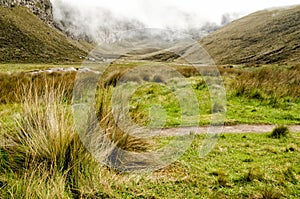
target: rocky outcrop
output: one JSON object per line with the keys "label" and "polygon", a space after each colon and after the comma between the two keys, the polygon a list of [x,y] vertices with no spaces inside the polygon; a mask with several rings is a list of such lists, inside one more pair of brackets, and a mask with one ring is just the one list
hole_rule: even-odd
{"label": "rocky outcrop", "polygon": [[41,19],[46,23],[52,26],[53,26],[54,23],[53,22],[52,5],[50,1],[51,0],[0,0],[0,5],[5,7],[24,6],[26,7],[30,10],[37,16]]}

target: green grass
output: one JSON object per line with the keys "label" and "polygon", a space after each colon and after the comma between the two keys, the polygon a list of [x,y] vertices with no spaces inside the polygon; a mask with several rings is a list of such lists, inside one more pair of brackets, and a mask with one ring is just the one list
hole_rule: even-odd
{"label": "green grass", "polygon": [[[266,102],[256,99],[251,99],[244,97],[229,96],[227,98],[227,107],[225,123],[226,125],[235,124],[300,124],[300,117],[299,113],[300,109],[300,103],[293,102],[280,104],[284,108],[278,107],[274,107]],[[181,125],[186,126],[191,126],[200,124],[202,125],[206,125],[210,124],[211,118],[211,106],[209,95],[206,91],[195,91],[198,98],[201,103],[199,104],[200,114],[191,112],[186,115],[190,119],[182,123],[181,118],[181,110],[180,106],[174,97],[170,99],[171,92],[158,100],[154,95],[143,95],[151,90],[146,88],[146,91],[136,93],[136,95],[132,97],[132,105],[133,103],[132,112],[137,114],[138,119],[145,124],[149,124],[149,111],[151,104],[162,104],[166,109],[168,116],[165,127],[169,127]],[[156,90],[156,94],[162,93],[162,89]],[[140,112],[138,114],[134,111]]]}
{"label": "green grass", "polygon": [[[240,68],[231,69],[219,67],[225,85],[227,97],[227,102],[225,124],[300,124],[300,117],[299,113],[300,109],[299,92],[299,67],[281,67],[273,65],[248,69]],[[133,74],[128,77],[130,82],[131,86],[137,86],[137,89],[131,97],[129,102],[130,108],[130,114],[134,122],[144,125],[153,125],[154,118],[160,118],[162,122],[165,116],[166,123],[155,124],[166,127],[183,126],[208,125],[211,121],[212,111],[217,105],[212,104],[210,98],[207,86],[200,76],[189,76],[195,72],[183,66],[173,67],[183,73],[186,77],[187,84],[178,79],[170,80],[174,82],[171,87],[164,83],[164,76],[160,77],[160,81],[147,70],[136,76]],[[7,107],[3,104],[0,109],[9,113],[10,105],[8,105],[19,101],[18,93],[22,84],[31,82],[42,91],[43,89],[42,79],[47,77],[48,81],[57,84],[62,82],[70,87],[68,91],[70,96],[72,93],[72,83],[75,77],[75,73],[71,72],[66,73],[56,72],[50,75],[30,75],[20,71],[28,71],[39,68],[45,68],[58,67],[58,65],[40,65],[6,64],[2,65],[2,71],[13,71],[11,75],[5,73],[1,74],[0,84],[1,88],[1,95],[0,99],[2,103],[8,103]],[[111,65],[102,77],[103,89],[110,89],[112,93],[115,85],[123,74],[142,63],[137,63],[117,64]],[[180,101],[176,95],[182,91],[189,89],[189,85],[192,88],[193,94],[199,100],[199,113],[192,107],[185,107],[185,110],[181,108]],[[186,94],[187,100],[192,95]],[[60,67],[68,67],[68,65],[63,65]]]}
{"label": "green grass", "polygon": [[[2,188],[0,192],[2,198],[13,197],[51,197],[65,198],[77,196],[95,198],[99,197],[110,198],[230,198],[263,198],[263,195],[268,194],[279,195],[284,198],[296,198],[300,197],[300,172],[299,155],[300,149],[299,134],[293,134],[288,138],[278,140],[269,138],[267,134],[226,134],[220,138],[214,150],[208,155],[201,160],[198,156],[198,148],[201,144],[203,140],[203,136],[197,136],[189,150],[177,161],[165,168],[153,173],[133,174],[119,173],[91,162],[82,164],[83,173],[78,173],[78,179],[73,179],[77,186],[76,192],[71,192],[67,185],[67,180],[65,176],[59,172],[53,175],[48,173],[42,173],[40,169],[30,170],[19,174],[12,173],[8,170],[0,173],[0,180]],[[160,138],[162,143],[168,138]]]}
{"label": "green grass", "polygon": [[[130,159],[121,156],[115,157],[114,153],[122,149],[136,153],[154,150],[168,144],[173,137],[159,137],[147,139],[128,134],[118,125],[119,115],[112,115],[111,99],[117,82],[128,71],[142,63],[117,63],[110,66],[104,74],[97,93],[96,116],[93,124],[97,122],[105,131],[101,131],[93,125],[84,131],[85,139],[80,140],[75,127],[70,104],[76,72],[28,75],[27,71],[57,67],[69,67],[69,65],[53,65],[52,63],[66,63],[78,61],[80,56],[85,56],[92,46],[83,42],[74,41],[47,26],[25,8],[17,7],[10,9],[0,7],[0,62],[0,124],[0,198],[161,198],[300,198],[300,133],[290,133],[277,139],[272,138],[271,134],[227,134],[221,135],[214,149],[205,158],[199,158],[199,149],[206,135],[197,135],[189,149],[177,161],[155,172],[135,173],[123,173],[112,168],[114,157],[118,165],[128,170],[138,166],[143,167],[141,159],[130,165]],[[274,65],[247,69],[238,67],[219,67],[227,92],[227,111],[226,124],[300,124],[299,66],[275,66]],[[195,71],[188,66],[171,65],[186,78],[199,102],[200,116],[197,110],[190,107],[188,103],[181,105],[173,90],[181,92],[189,86],[179,81],[175,88],[167,88],[164,73],[153,75],[149,69],[139,74],[132,74],[128,78],[131,82],[125,85],[129,87],[147,81],[143,86],[139,86],[130,99],[130,116],[136,123],[152,127],[161,126],[165,127],[203,125],[209,124],[212,110],[224,109],[220,104],[211,104],[208,89],[202,78],[196,75]],[[232,56],[237,50],[240,56],[235,57],[238,63],[260,62],[265,63],[266,59],[272,62],[283,60],[292,61],[298,60],[299,54],[294,53],[294,60],[287,60],[287,54],[280,53],[281,43],[274,45],[272,37],[258,39],[266,42],[265,48],[255,45],[253,50],[245,48],[246,52],[240,51],[239,39],[254,42],[253,38],[245,38],[244,32],[251,36],[256,34],[261,28],[260,23],[255,23],[254,34],[241,28],[243,33],[241,37],[232,41],[239,48],[221,45],[224,52],[216,52],[219,57],[214,57],[219,61],[225,63],[232,61],[227,52],[230,48]],[[297,7],[288,15],[277,21],[282,32],[295,30],[297,20],[292,20],[287,24],[284,19],[298,16]],[[89,152],[82,142],[90,141],[101,150],[94,151],[104,164],[100,164]],[[288,45],[284,42],[287,49],[298,49],[297,39]],[[260,20],[258,16],[266,16],[265,11],[249,16]],[[105,145],[104,136],[115,145]],[[270,36],[275,26],[268,26]],[[282,41],[293,38],[290,33]],[[20,63],[50,63],[52,64],[18,64]],[[189,95],[184,95],[184,101],[188,102]],[[255,52],[258,57],[247,57]],[[287,12],[282,10],[277,16],[283,15]],[[242,25],[239,20],[233,25]],[[269,43],[276,47],[270,49]],[[181,109],[187,104],[188,109]],[[165,117],[166,123],[162,122]]]}
{"label": "green grass", "polygon": [[[273,192],[277,191],[288,198],[294,198],[299,197],[298,185],[299,175],[299,154],[288,150],[288,146],[293,146],[299,151],[299,134],[294,134],[292,138],[279,141],[277,140],[270,140],[267,135],[244,134],[236,135],[225,134],[219,141],[215,149],[207,156],[203,159],[199,159],[198,154],[198,148],[204,136],[198,136],[191,148],[179,161],[157,173],[164,176],[164,181],[156,181],[148,186],[149,196],[153,195],[159,198],[168,195],[168,197],[193,198],[217,198],[217,195],[229,198],[247,198],[255,195],[259,196],[263,193],[265,188],[273,187]],[[141,183],[140,188],[145,185]],[[151,185],[153,187],[150,192]]]}
{"label": "green grass", "polygon": [[[267,134],[229,134],[221,135],[215,148],[205,158],[199,159],[199,149],[205,135],[197,135],[191,147],[177,162],[157,171],[140,174],[123,173],[99,164],[83,146],[78,138],[70,109],[70,102],[75,73],[31,76],[21,72],[10,74],[2,74],[0,83],[3,100],[0,106],[1,125],[0,134],[0,198],[262,198],[271,197],[296,198],[300,197],[300,166],[299,162],[300,142],[300,133],[292,133],[280,139],[274,139]],[[275,69],[264,75],[265,69],[220,69],[227,91],[227,113],[226,124],[235,124],[242,123],[299,124],[299,103],[297,85],[299,78],[297,74],[298,68]],[[156,127],[156,125],[166,127],[185,125],[190,126],[199,124],[203,125],[210,124],[211,110],[219,106],[210,104],[208,88],[200,76],[190,76],[193,72],[185,68],[177,67],[184,72],[199,102],[200,122],[194,109],[187,109],[183,113],[174,91],[187,88],[187,84],[179,81],[176,87],[167,88],[163,77],[157,78],[150,74],[143,74],[137,79],[134,75],[129,77],[131,81],[123,86],[138,86],[132,81],[144,82],[146,76],[150,82],[139,86],[130,99],[131,116],[134,121],[143,125]],[[150,151],[169,143],[170,137],[161,137],[146,140],[124,133],[113,116],[110,104],[114,89],[115,78],[119,78],[119,75],[112,76],[105,74],[98,91],[96,109],[100,126],[104,129],[107,137],[117,146],[124,150],[137,152]],[[104,161],[108,166],[115,148],[107,148],[106,152],[96,155],[104,155]],[[92,141],[98,140],[99,129],[90,128],[88,132]],[[285,74],[295,74],[294,78],[278,79],[269,80],[270,75],[274,78],[283,76]],[[132,68],[138,63],[125,65],[120,71],[110,69],[116,73]],[[260,95],[252,95],[259,84],[264,84],[260,89]],[[271,87],[277,82],[282,86],[279,90]],[[157,123],[157,119],[166,118],[166,123]],[[180,119],[182,115],[187,116],[185,122]],[[120,162],[126,163],[127,159],[120,158]],[[33,66],[25,65],[30,71]],[[244,92],[239,92],[241,87]],[[12,66],[13,70],[19,71]]]}
{"label": "green grass", "polygon": [[238,123],[246,124],[300,124],[300,118],[299,114],[300,108],[300,104],[291,102],[283,104],[284,108],[276,108],[271,105],[266,104],[266,103],[256,99],[250,99],[243,97],[238,97],[232,96],[227,99],[227,103],[226,124],[240,124]]}
{"label": "green grass", "polygon": [[[271,66],[254,69],[240,69],[228,70],[220,69],[222,73],[227,95],[226,104],[227,104],[225,124],[300,124],[300,120],[299,82],[299,67],[285,68],[278,68]],[[186,112],[182,112],[183,110],[180,106],[179,101],[176,97],[174,91],[180,92],[180,89],[187,89],[189,85],[178,83],[176,88],[168,88],[164,83],[150,83],[144,84],[139,87],[131,98],[131,105],[132,117],[135,121],[145,125],[149,124],[151,120],[151,115],[149,115],[152,106],[159,105],[165,109],[166,113],[166,120],[165,127],[169,127],[181,125],[185,126],[202,125],[208,125],[211,121],[212,110],[214,106],[211,102],[207,86],[200,76],[195,77],[190,77],[186,79],[189,83],[193,90],[194,95],[198,98],[199,104],[200,114],[192,110]],[[189,119],[182,121],[181,115]]]}

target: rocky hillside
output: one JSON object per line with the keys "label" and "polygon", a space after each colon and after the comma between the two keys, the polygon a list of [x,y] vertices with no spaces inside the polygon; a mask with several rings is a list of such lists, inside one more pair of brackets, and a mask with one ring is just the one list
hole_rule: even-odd
{"label": "rocky hillside", "polygon": [[[41,20],[28,9],[27,6],[15,6],[12,4],[5,4],[11,6],[7,7],[0,6],[0,60],[1,63],[62,63],[83,61],[79,58],[86,56],[92,48],[91,44],[72,40],[56,29],[48,25]],[[46,12],[42,15],[46,16]]]}
{"label": "rocky hillside", "polygon": [[7,8],[11,8],[17,6],[22,6],[27,7],[30,11],[41,19],[45,22],[50,25],[53,25],[53,22],[52,5],[50,1],[51,0],[0,0],[0,5]]}
{"label": "rocky hillside", "polygon": [[233,22],[201,40],[201,44],[210,54],[217,64],[258,64],[281,63],[300,63],[300,6],[284,8],[260,11],[249,15]]}

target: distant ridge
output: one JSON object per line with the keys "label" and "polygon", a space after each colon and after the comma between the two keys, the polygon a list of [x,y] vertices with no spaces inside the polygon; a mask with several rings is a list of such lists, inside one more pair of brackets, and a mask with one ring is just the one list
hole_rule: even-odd
{"label": "distant ridge", "polygon": [[[300,63],[300,6],[294,6],[290,7],[286,7],[259,11],[234,21],[229,24],[205,37],[198,43],[209,53],[211,57],[217,65],[236,64],[250,65],[257,64],[276,64],[280,63],[291,64]],[[133,56],[133,59],[148,60],[164,62],[173,62],[184,63],[187,56],[196,56],[200,52],[194,53],[199,48],[187,47],[183,47],[177,46],[182,55],[180,56],[166,50],[149,51],[142,55]]]}
{"label": "distant ridge", "polygon": [[200,42],[202,46],[206,49],[217,64],[260,64],[283,63],[300,63],[300,6],[294,6],[292,7],[288,7],[265,10],[254,13],[235,21],[204,38]]}

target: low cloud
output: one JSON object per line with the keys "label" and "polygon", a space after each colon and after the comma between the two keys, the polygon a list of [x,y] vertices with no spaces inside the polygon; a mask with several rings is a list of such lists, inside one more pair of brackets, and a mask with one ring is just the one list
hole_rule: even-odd
{"label": "low cloud", "polygon": [[58,28],[70,36],[77,39],[82,39],[95,42],[109,41],[115,34],[121,31],[125,31],[134,29],[149,28],[163,28],[190,34],[193,39],[198,39],[216,30],[222,26],[225,25],[238,17],[238,14],[224,14],[219,24],[200,17],[195,14],[183,11],[176,7],[170,7],[157,9],[152,16],[147,18],[146,21],[144,16],[138,17],[131,13],[125,16],[111,9],[103,7],[82,6],[68,1],[56,0],[52,0],[54,16],[54,19]]}

